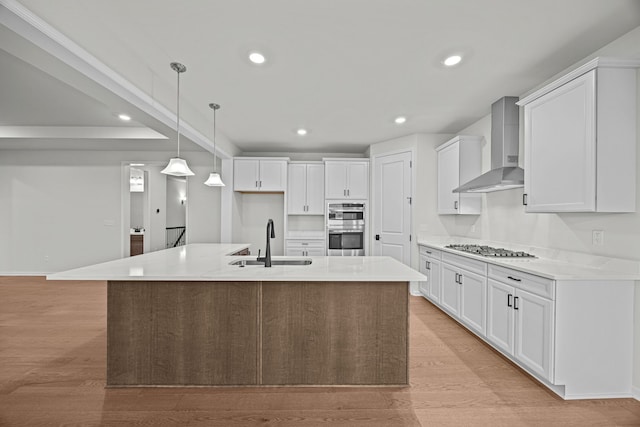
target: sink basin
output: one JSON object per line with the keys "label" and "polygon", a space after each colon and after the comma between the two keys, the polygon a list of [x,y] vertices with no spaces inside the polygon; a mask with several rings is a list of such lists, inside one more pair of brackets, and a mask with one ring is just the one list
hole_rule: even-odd
{"label": "sink basin", "polygon": [[[299,266],[310,265],[313,261],[310,259],[272,259],[271,266]],[[241,266],[239,267],[250,266],[264,266],[264,262],[258,261],[255,259],[239,259],[230,263],[230,265]]]}

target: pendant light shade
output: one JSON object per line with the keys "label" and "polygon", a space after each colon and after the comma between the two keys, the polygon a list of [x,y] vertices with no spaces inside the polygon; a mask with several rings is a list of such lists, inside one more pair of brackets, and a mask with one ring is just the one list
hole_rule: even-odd
{"label": "pendant light shade", "polygon": [[205,185],[210,186],[225,186],[219,174],[219,173],[212,172],[204,183]]}
{"label": "pendant light shade", "polygon": [[216,172],[216,111],[221,108],[219,104],[211,103],[210,102],[209,107],[213,110],[214,114],[214,118],[213,122],[214,124],[213,137],[213,172],[209,174],[209,178],[204,182],[205,185],[210,186],[215,186],[220,187],[225,185],[222,180],[220,174]]}
{"label": "pendant light shade", "polygon": [[192,176],[195,174],[190,169],[187,164],[185,160],[180,158],[171,158],[168,165],[161,172],[161,173],[174,176],[178,176],[182,177],[187,176]]}
{"label": "pendant light shade", "polygon": [[161,173],[174,176],[191,176],[195,175],[193,171],[191,171],[186,162],[186,160],[180,158],[180,74],[186,71],[186,66],[176,62],[169,64],[173,70],[177,72],[177,146],[177,157],[170,159],[169,163],[161,172]]}

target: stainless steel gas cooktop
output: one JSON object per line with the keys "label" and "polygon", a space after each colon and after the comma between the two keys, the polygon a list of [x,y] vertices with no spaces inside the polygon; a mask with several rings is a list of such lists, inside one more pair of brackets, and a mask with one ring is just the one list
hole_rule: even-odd
{"label": "stainless steel gas cooktop", "polygon": [[471,244],[452,244],[444,247],[448,248],[487,257],[531,258],[535,258],[534,255],[521,251],[517,251],[501,248],[496,248],[488,246]]}

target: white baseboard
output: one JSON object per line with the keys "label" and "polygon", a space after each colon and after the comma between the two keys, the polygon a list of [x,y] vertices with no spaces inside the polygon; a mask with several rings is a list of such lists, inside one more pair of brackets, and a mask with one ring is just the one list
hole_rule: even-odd
{"label": "white baseboard", "polygon": [[636,400],[640,401],[640,387],[632,386],[632,397]]}

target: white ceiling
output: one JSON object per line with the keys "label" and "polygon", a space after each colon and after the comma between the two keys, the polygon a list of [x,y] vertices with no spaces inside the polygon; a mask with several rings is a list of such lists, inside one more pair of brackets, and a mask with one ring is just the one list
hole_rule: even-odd
{"label": "white ceiling", "polygon": [[[171,111],[175,111],[176,75],[168,63],[179,60],[189,68],[181,77],[182,118],[205,136],[211,134],[212,115],[207,103],[216,102],[223,106],[218,113],[218,129],[243,151],[322,152],[362,152],[372,143],[413,133],[455,133],[489,113],[491,102],[505,95],[520,95],[632,29],[640,25],[640,0],[340,0],[191,0],[185,3],[168,0],[21,0],[22,4]],[[23,70],[0,54],[2,100],[0,124],[118,126],[111,107],[81,95],[71,87]],[[449,53],[461,52],[465,58],[459,66],[447,70],[440,62]],[[246,54],[256,48],[268,57],[264,66],[249,64]],[[408,122],[400,127],[392,122],[396,115],[407,115]],[[307,127],[309,134],[301,138],[293,132],[299,127]],[[37,83],[38,96],[28,92],[32,77]],[[73,120],[61,111],[76,111]]]}

